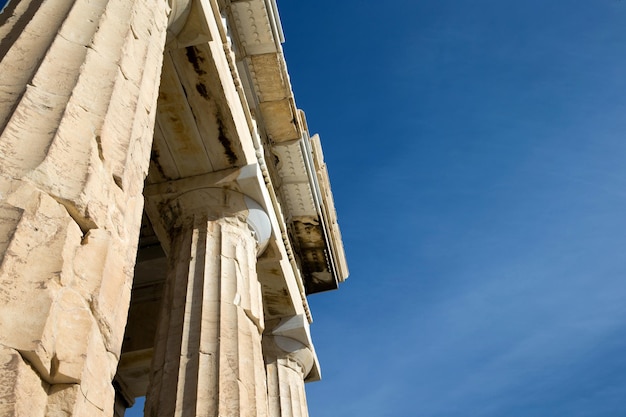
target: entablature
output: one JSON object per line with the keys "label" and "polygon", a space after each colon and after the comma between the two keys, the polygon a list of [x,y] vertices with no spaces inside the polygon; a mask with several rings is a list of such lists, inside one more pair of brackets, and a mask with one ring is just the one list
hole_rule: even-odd
{"label": "entablature", "polygon": [[304,113],[297,109],[281,45],[284,41],[275,0],[251,0],[235,1],[223,0],[222,5],[237,60],[237,64],[249,105],[270,154],[267,163],[282,204],[285,218],[302,264],[308,294],[337,288],[338,284],[347,278],[348,271],[327,171],[324,164],[319,136],[310,139]]}

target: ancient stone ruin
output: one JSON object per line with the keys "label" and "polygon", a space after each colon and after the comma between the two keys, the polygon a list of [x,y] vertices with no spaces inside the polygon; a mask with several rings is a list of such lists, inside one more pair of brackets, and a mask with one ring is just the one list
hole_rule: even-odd
{"label": "ancient stone ruin", "polygon": [[307,417],[304,382],[320,379],[320,369],[308,328],[312,320],[306,295],[337,288],[348,273],[319,136],[310,136],[303,112],[296,107],[282,50],[283,35],[275,0],[11,0],[0,16],[0,415],[23,417],[64,416],[99,417],[121,416],[137,397],[146,395],[145,416]]}

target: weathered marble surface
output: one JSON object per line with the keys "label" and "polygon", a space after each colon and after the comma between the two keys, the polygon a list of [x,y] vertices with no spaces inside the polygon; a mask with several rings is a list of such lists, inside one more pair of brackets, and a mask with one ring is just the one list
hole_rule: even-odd
{"label": "weathered marble surface", "polygon": [[114,393],[111,381],[116,372],[127,315],[143,201],[143,180],[147,174],[169,8],[165,0],[104,1],[15,1],[16,8],[8,7],[0,31],[1,44],[0,77],[0,309],[0,341],[5,359],[1,376],[3,389],[15,387],[12,394],[0,397],[2,415],[31,416],[42,415],[111,416]]}
{"label": "weathered marble surface", "polygon": [[121,416],[134,397],[148,393],[149,415],[306,416],[304,381],[319,379],[319,365],[307,330],[311,318],[306,294],[335,288],[348,274],[319,138],[310,138],[304,114],[296,107],[282,51],[280,22],[274,2],[261,0],[15,0],[0,16],[0,369],[0,416]]}

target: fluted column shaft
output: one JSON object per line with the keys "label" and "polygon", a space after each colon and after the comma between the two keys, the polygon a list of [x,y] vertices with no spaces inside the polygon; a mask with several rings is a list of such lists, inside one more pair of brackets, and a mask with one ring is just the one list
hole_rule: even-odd
{"label": "fluted column shaft", "polygon": [[267,417],[267,397],[261,341],[263,322],[261,290],[256,271],[257,240],[247,220],[247,209],[242,195],[218,190],[191,192],[169,204],[169,209],[176,224],[170,229],[171,239],[168,280],[155,348],[152,377],[146,404],[146,414],[152,416]]}
{"label": "fluted column shaft", "polygon": [[301,365],[296,361],[292,359],[284,357],[285,358],[275,358],[267,364],[268,386],[268,395],[270,414],[271,417],[308,417],[308,412],[304,382],[304,377]]}
{"label": "fluted column shaft", "polygon": [[168,0],[12,0],[0,17],[0,416],[62,416],[109,417],[113,414],[114,392],[111,383],[117,367],[125,326],[143,204],[142,190],[149,163],[169,9]]}
{"label": "fluted column shaft", "polygon": [[295,340],[287,337],[279,336],[265,335],[263,343],[266,363],[268,391],[269,412],[270,417],[308,417],[308,411],[304,382],[314,363],[314,355],[310,348]]}

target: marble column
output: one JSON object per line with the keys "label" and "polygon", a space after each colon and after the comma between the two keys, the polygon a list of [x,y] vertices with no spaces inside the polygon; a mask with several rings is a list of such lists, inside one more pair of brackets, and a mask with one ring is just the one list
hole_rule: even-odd
{"label": "marble column", "polygon": [[257,256],[269,237],[270,229],[268,216],[256,203],[242,194],[217,188],[210,188],[187,192],[162,205],[160,212],[163,224],[167,225],[170,241],[168,278],[156,342],[152,376],[146,403],[146,416],[160,416],[267,417],[267,393],[261,339],[264,326],[261,290],[256,271]]}
{"label": "marble column", "polygon": [[0,416],[66,416],[109,417],[113,414],[114,390],[111,383],[117,367],[126,320],[143,204],[142,187],[148,169],[170,5],[167,0],[11,0],[0,16]]}
{"label": "marble column", "polygon": [[306,379],[316,364],[315,354],[310,347],[310,337],[308,333],[308,327],[293,327],[294,322],[303,324],[302,317],[296,316],[293,318],[284,320],[272,331],[264,335],[263,344],[267,374],[269,413],[270,417],[308,417],[308,411],[304,384]]}

